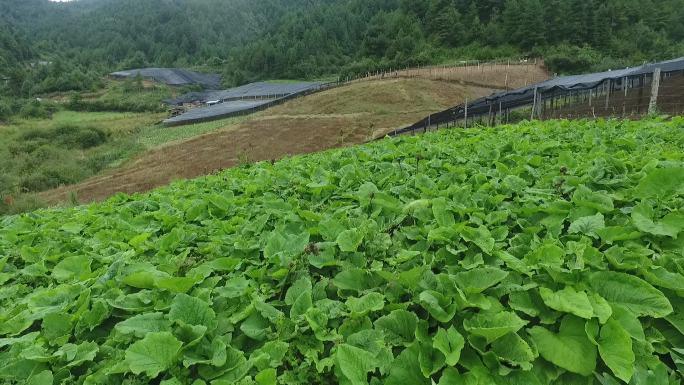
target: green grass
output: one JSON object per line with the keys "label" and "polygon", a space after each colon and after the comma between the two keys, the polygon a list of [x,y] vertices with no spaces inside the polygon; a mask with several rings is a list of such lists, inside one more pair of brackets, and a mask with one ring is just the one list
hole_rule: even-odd
{"label": "green grass", "polygon": [[140,80],[129,79],[122,81],[108,81],[103,89],[93,93],[78,94],[73,93],[68,96],[68,100],[64,100],[64,96],[62,94],[62,101],[65,101],[69,109],[81,111],[108,111],[127,112],[131,111],[138,112],[164,112],[167,107],[163,105],[162,101],[185,91],[184,89],[173,88],[162,84],[147,82]]}
{"label": "green grass", "polygon": [[173,142],[182,140],[240,124],[246,117],[240,117],[186,126],[168,127],[157,124],[168,115],[161,113],[103,112],[81,112],[62,110],[54,114],[51,119],[14,119],[11,124],[0,126],[0,134],[3,139],[0,143],[0,200],[9,199],[12,204],[0,204],[0,214],[23,212],[40,206],[40,202],[31,194],[51,189],[61,185],[77,183],[108,169],[119,166],[142,152]]}
{"label": "green grass", "polygon": [[179,141],[219,130],[228,127],[237,125],[247,119],[245,116],[237,117],[202,123],[191,125],[168,127],[158,125],[147,127],[139,132],[136,139],[139,144],[149,149],[173,142]]}
{"label": "green grass", "polygon": [[75,111],[63,110],[54,114],[51,119],[16,119],[9,125],[0,128],[2,130],[20,131],[32,128],[42,128],[49,129],[66,124],[82,126],[95,126],[106,131],[110,134],[118,136],[127,136],[137,131],[141,126],[145,126],[156,123],[164,118],[166,114],[160,113],[152,114],[148,113],[118,112],[81,112]]}
{"label": "green grass", "polygon": [[10,199],[14,204],[4,206],[0,205],[0,213],[21,211],[32,208],[38,202],[24,195],[57,187],[63,184],[77,183],[108,168],[116,166],[146,148],[136,142],[136,137],[144,127],[149,127],[162,118],[164,114],[60,111],[53,115],[51,119],[15,119],[10,125],[0,126],[0,134],[3,139],[0,143],[0,199]]}

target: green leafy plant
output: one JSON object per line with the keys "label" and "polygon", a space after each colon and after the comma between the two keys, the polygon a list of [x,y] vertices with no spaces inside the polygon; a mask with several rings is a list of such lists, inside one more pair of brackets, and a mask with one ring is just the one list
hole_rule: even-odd
{"label": "green leafy plant", "polygon": [[228,385],[314,384],[391,385],[513,384],[680,385],[684,363],[684,118],[667,120],[526,122],[515,126],[446,131],[380,141],[366,145],[242,167],[196,180],[179,182],[145,195],[119,195],[101,204],[46,210],[0,219],[0,381],[4,384],[99,384]]}

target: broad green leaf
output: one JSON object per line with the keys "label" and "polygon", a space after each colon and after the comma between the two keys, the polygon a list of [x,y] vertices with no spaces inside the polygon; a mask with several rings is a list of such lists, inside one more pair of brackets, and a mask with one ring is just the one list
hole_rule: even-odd
{"label": "broad green leaf", "polygon": [[255,376],[255,380],[257,385],[277,385],[277,373],[276,369],[269,368],[260,372]]}
{"label": "broad green leaf", "polygon": [[277,230],[270,235],[264,249],[264,256],[271,261],[282,263],[289,262],[289,259],[298,256],[304,252],[309,242],[309,233],[293,234]]}
{"label": "broad green leaf", "polygon": [[84,280],[89,278],[91,274],[91,267],[92,259],[85,256],[71,256],[73,257],[68,257],[59,262],[52,270],[52,276],[56,281],[64,282],[74,280],[79,281]]}
{"label": "broad green leaf", "polygon": [[587,295],[584,291],[577,291],[571,287],[568,286],[561,290],[556,292],[542,286],[539,290],[541,297],[546,305],[553,309],[561,312],[570,313],[582,318],[589,319],[593,317],[594,315],[593,307]]}
{"label": "broad green leaf", "polygon": [[346,252],[356,252],[358,248],[361,244],[363,240],[364,236],[362,232],[357,229],[351,229],[343,231],[337,238],[336,241],[341,251]]}
{"label": "broad green leaf", "polygon": [[183,385],[183,383],[175,377],[167,380],[165,380],[160,382],[160,385]]}
{"label": "broad green leaf", "polygon": [[359,385],[367,385],[367,373],[372,370],[377,366],[375,355],[362,349],[346,344],[342,344],[337,347],[335,358],[336,371],[340,384]]}
{"label": "broad green leaf", "polygon": [[635,195],[640,198],[655,198],[664,199],[679,193],[684,192],[684,167],[676,167],[672,168],[660,168],[652,171],[641,180],[635,191]]}
{"label": "broad green leaf", "polygon": [[384,305],[384,296],[379,293],[370,293],[359,298],[350,297],[346,302],[346,305],[353,315],[357,316],[361,315],[365,315],[370,312],[379,311],[383,309]]}
{"label": "broad green leaf", "polygon": [[419,356],[418,358],[422,375],[426,378],[429,378],[443,368],[445,364],[445,356],[437,349],[433,348],[432,344],[426,343],[419,343]]}
{"label": "broad green leaf", "polygon": [[[67,342],[71,331],[73,327],[72,321],[72,317],[64,314],[57,313],[53,313],[44,317],[41,325],[42,327],[42,335],[52,344],[59,341],[60,339],[67,338],[62,343],[62,344]],[[0,348],[2,345],[0,342]],[[26,336],[31,334],[27,334]]]}
{"label": "broad green leaf", "polygon": [[454,368],[448,367],[445,368],[440,377],[438,385],[459,385],[465,383],[460,373]]}
{"label": "broad green leaf", "polygon": [[562,319],[559,333],[557,334],[551,332],[545,328],[538,326],[533,327],[528,330],[528,333],[532,338],[541,356],[546,360],[558,366],[571,372],[586,376],[590,376],[596,367],[597,353],[596,348],[587,337],[585,330],[585,321],[579,318],[572,316],[567,316]]}
{"label": "broad green leaf", "polygon": [[635,356],[632,350],[632,339],[619,322],[611,319],[601,328],[599,343],[599,354],[603,360],[616,376],[628,384],[634,373]]}
{"label": "broad green leaf", "polygon": [[226,356],[225,363],[221,367],[205,366],[200,366],[198,371],[201,378],[212,379],[212,384],[233,384],[244,377],[251,368],[252,367],[245,357],[243,352],[227,344],[226,349]]}
{"label": "broad green leaf", "polygon": [[171,308],[169,312],[169,319],[172,321],[179,321],[189,325],[195,326],[200,325],[205,326],[210,329],[216,326],[216,315],[213,309],[203,300],[184,294],[177,294],[171,304]]}
{"label": "broad green leaf", "polygon": [[305,318],[314,334],[318,340],[324,341],[333,340],[337,337],[335,334],[331,333],[327,326],[329,319],[325,312],[318,308],[314,307],[308,309],[305,315]]}
{"label": "broad green leaf", "polygon": [[455,274],[454,279],[458,286],[466,293],[480,293],[504,280],[508,275],[508,273],[500,269],[491,267],[483,267]]}
{"label": "broad green leaf", "polygon": [[171,327],[171,321],[167,319],[163,313],[147,313],[134,316],[118,323],[114,326],[116,331],[123,334],[132,334],[139,338],[143,338],[147,333],[154,332],[168,331]]}
{"label": "broad green leaf", "polygon": [[468,227],[464,227],[460,229],[460,233],[461,237],[465,240],[473,243],[479,247],[483,251],[490,255],[493,251],[495,246],[495,241],[490,232],[486,227],[482,226],[476,228]]}
{"label": "broad green leaf", "polygon": [[529,322],[523,320],[513,312],[500,311],[495,313],[488,313],[482,312],[477,314],[471,318],[464,321],[464,327],[467,332],[474,335],[483,337],[490,343],[503,336],[509,333],[515,333]]}
{"label": "broad green leaf", "polygon": [[430,380],[424,377],[422,374],[419,361],[419,347],[417,343],[415,343],[411,346],[403,350],[391,365],[388,378],[383,385],[405,385],[409,384],[414,385],[430,385]]}
{"label": "broad green leaf", "polygon": [[255,313],[242,322],[240,329],[246,336],[255,340],[262,341],[266,339],[267,335],[270,331],[270,323],[264,318],[260,314]]}
{"label": "broad green leaf", "polygon": [[440,293],[433,291],[424,291],[419,296],[419,302],[421,306],[429,312],[432,317],[441,322],[445,323],[450,321],[455,315],[458,308],[457,304],[453,303],[450,298],[446,297]]}
{"label": "broad green leaf", "polygon": [[514,365],[517,365],[527,370],[532,367],[531,362],[536,358],[528,343],[524,340],[516,333],[510,333],[493,342],[491,347],[493,352],[501,359]]}
{"label": "broad green leaf", "polygon": [[656,286],[676,291],[684,291],[684,275],[676,272],[671,272],[663,267],[655,266],[649,269],[642,269],[642,274],[648,282]]}
{"label": "broad green leaf", "polygon": [[187,368],[199,364],[210,365],[218,367],[224,365],[227,359],[226,343],[222,339],[216,338],[210,342],[212,343],[207,342],[195,345],[190,349],[184,349],[183,366]]}
{"label": "broad green leaf", "polygon": [[345,229],[344,225],[338,220],[332,217],[327,217],[321,221],[319,225],[319,229],[320,233],[326,241],[335,242],[340,233],[346,230]]}
{"label": "broad green leaf", "polygon": [[182,343],[175,338],[171,333],[167,332],[148,333],[145,338],[133,344],[126,350],[125,357],[125,361],[131,371],[135,374],[145,373],[149,378],[155,378],[160,373],[170,368],[176,364]]}
{"label": "broad green leaf", "polygon": [[595,192],[583,185],[579,185],[572,198],[572,200],[577,206],[590,208],[602,213],[608,213],[614,209],[613,201],[611,197],[603,193]]}
{"label": "broad green leaf", "polygon": [[635,227],[640,231],[654,235],[676,238],[678,234],[684,230],[684,214],[678,213],[671,213],[660,220],[656,222],[654,218],[654,212],[652,207],[642,203],[634,208],[631,215],[632,221]]}
{"label": "broad green leaf", "polygon": [[386,341],[392,345],[407,345],[415,340],[415,333],[417,321],[417,316],[412,312],[404,310],[394,310],[388,315],[378,318],[374,323],[376,329],[383,331]]}
{"label": "broad green leaf", "polygon": [[226,272],[233,271],[240,263],[240,259],[227,257],[223,257],[221,258],[217,258],[210,261],[204,263],[203,265],[209,267],[213,271]]}
{"label": "broad green leaf", "polygon": [[268,341],[260,348],[254,351],[250,357],[250,362],[253,362],[256,367],[261,370],[268,368],[276,368],[280,366],[288,351],[289,347],[288,343],[281,341]]}
{"label": "broad green leaf", "polygon": [[624,330],[628,332],[632,338],[638,341],[645,341],[646,338],[644,332],[643,327],[637,316],[633,312],[622,306],[618,305],[612,305],[613,313],[611,317],[614,321],[619,323]]}
{"label": "broad green leaf", "polygon": [[453,214],[449,211],[447,201],[445,198],[437,198],[432,201],[432,208],[433,214],[436,220],[438,225],[442,227],[449,227],[454,226],[455,222]]}
{"label": "broad green leaf", "polygon": [[465,341],[462,335],[452,326],[447,330],[439,328],[433,340],[433,347],[443,353],[446,359],[446,364],[450,366],[455,366],[459,361],[461,352],[465,345]]}
{"label": "broad green leaf", "polygon": [[93,342],[84,342],[78,345],[69,343],[62,346],[55,354],[61,356],[63,360],[67,362],[66,367],[76,367],[88,361],[93,361],[99,349],[98,343]]}
{"label": "broad green leaf", "polygon": [[303,291],[297,298],[292,305],[290,309],[290,319],[296,319],[304,315],[313,305],[312,300],[312,295],[311,291]]}
{"label": "broad green leaf", "polygon": [[159,277],[158,272],[142,271],[138,271],[128,275],[123,278],[123,283],[132,287],[140,289],[151,289],[155,288],[156,281]]}
{"label": "broad green leaf", "polygon": [[54,381],[53,373],[49,370],[45,370],[34,375],[29,378],[27,385],[53,385]]}
{"label": "broad green leaf", "polygon": [[610,317],[614,313],[609,303],[603,298],[599,295],[595,293],[591,293],[587,296],[590,302],[593,309],[594,314],[599,320],[600,324],[605,324]]}
{"label": "broad green leaf", "polygon": [[662,292],[656,289],[648,283],[638,277],[619,272],[603,271],[592,273],[589,277],[589,283],[595,291],[610,303],[623,306],[631,311],[638,316],[649,316],[657,318],[665,317],[673,311],[672,306]]}
{"label": "broad green leaf", "polygon": [[592,216],[588,216],[579,218],[572,223],[567,231],[571,234],[583,234],[593,236],[597,235],[598,231],[605,228],[604,216],[600,213]]}
{"label": "broad green leaf", "polygon": [[305,292],[311,292],[313,287],[311,281],[309,277],[302,277],[293,283],[287,291],[285,297],[285,303],[288,305],[293,305],[296,300]]}
{"label": "broad green leaf", "polygon": [[525,258],[528,265],[539,265],[557,268],[561,267],[565,261],[566,251],[553,242],[548,242],[536,248],[533,252],[528,254]]}
{"label": "broad green leaf", "polygon": [[340,289],[345,290],[363,291],[376,288],[380,284],[380,280],[367,270],[357,269],[351,269],[342,271],[335,276],[333,280],[334,285]]}
{"label": "broad green leaf", "polygon": [[609,244],[620,241],[640,239],[642,235],[635,227],[629,226],[609,226],[602,229],[595,231],[603,241]]}
{"label": "broad green leaf", "polygon": [[528,315],[528,316],[535,317],[539,315],[543,309],[543,305],[541,300],[537,301],[533,298],[530,292],[514,292],[509,294],[509,301],[508,303],[511,308],[512,309]]}
{"label": "broad green leaf", "polygon": [[633,379],[630,383],[632,385],[669,385],[673,384],[669,380],[668,369],[666,365],[660,362],[656,364],[654,363],[651,368],[641,365],[636,367]]}
{"label": "broad green leaf", "polygon": [[[665,316],[666,321],[676,328],[680,334],[684,335],[684,312],[680,311],[676,311],[666,317]],[[675,309],[684,309],[684,299],[680,297],[676,297],[671,300],[672,304]]]}
{"label": "broad green leaf", "polygon": [[162,289],[167,290],[174,293],[186,293],[191,290],[193,286],[194,286],[202,280],[196,277],[169,277],[167,278],[161,278],[157,279],[155,283],[158,288]]}
{"label": "broad green leaf", "polygon": [[251,281],[244,277],[240,276],[228,279],[227,279],[224,286],[216,288],[214,291],[214,293],[224,297],[231,298],[238,298],[245,295],[248,291],[250,286]]}

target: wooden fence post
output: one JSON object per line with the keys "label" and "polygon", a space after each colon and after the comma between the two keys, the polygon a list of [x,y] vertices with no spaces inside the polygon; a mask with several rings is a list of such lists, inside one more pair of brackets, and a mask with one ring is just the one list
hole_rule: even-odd
{"label": "wooden fence post", "polygon": [[499,124],[503,124],[502,107],[502,102],[500,99],[499,104],[499,109],[498,113],[499,117]]}
{"label": "wooden fence post", "polygon": [[657,101],[659,92],[660,84],[661,70],[660,68],[656,68],[653,74],[653,79],[652,83],[651,96],[650,100],[648,114],[655,114],[657,111]]}
{"label": "wooden fence post", "polygon": [[488,124],[489,127],[493,126],[493,121],[492,116],[494,111],[493,109],[493,105],[490,101],[489,109]]}
{"label": "wooden fence post", "polygon": [[627,77],[624,77],[622,83],[623,88],[624,92],[623,99],[623,111],[622,113],[623,119],[626,115],[626,105],[627,101],[628,91],[627,85],[628,79]]}
{"label": "wooden fence post", "polygon": [[468,98],[466,98],[465,101],[465,119],[464,128],[467,129],[468,127]]}
{"label": "wooden fence post", "polygon": [[538,99],[538,87],[535,87],[534,90],[534,94],[533,105],[532,109],[531,116],[530,120],[534,120],[535,114],[537,109]]}

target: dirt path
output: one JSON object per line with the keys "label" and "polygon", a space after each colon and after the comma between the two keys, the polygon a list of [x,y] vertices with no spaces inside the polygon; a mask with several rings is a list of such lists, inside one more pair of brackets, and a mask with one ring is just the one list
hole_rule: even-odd
{"label": "dirt path", "polygon": [[255,115],[241,124],[224,127],[215,132],[150,151],[119,168],[72,186],[67,186],[42,193],[39,197],[51,204],[68,201],[72,195],[81,203],[102,200],[119,192],[130,193],[143,192],[166,184],[175,179],[192,178],[247,162],[278,159],[295,154],[302,154],[361,143],[385,134],[393,129],[411,124],[425,116],[461,102],[467,97],[471,99],[487,95],[496,90],[489,88],[466,86],[458,83],[420,79],[392,79],[358,83],[301,98]]}

